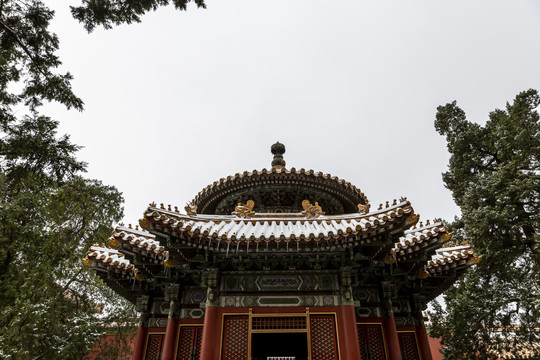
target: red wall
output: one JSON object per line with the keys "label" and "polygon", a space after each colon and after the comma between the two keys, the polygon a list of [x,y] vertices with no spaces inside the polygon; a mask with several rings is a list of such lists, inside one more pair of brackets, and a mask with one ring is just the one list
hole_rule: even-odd
{"label": "red wall", "polygon": [[442,353],[439,351],[441,348],[440,340],[438,338],[434,338],[428,337],[433,360],[442,360]]}
{"label": "red wall", "polygon": [[[132,354],[131,353],[134,345],[135,335],[129,334],[131,335],[127,335],[127,339],[128,343],[127,349],[126,349],[128,353],[121,356],[117,357],[118,360],[127,360],[131,359]],[[93,360],[97,359],[100,353],[100,345],[98,341],[94,346],[92,351],[84,357],[84,360]],[[101,341],[103,346],[114,346],[115,339],[118,334],[109,334],[104,336]]]}

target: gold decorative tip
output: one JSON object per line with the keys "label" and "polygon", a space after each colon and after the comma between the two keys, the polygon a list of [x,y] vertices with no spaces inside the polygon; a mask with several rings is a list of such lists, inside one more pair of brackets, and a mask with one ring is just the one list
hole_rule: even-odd
{"label": "gold decorative tip", "polygon": [[135,225],[135,230],[139,230],[139,225]]}
{"label": "gold decorative tip", "polygon": [[397,199],[393,199],[393,201],[392,206],[398,205],[397,204]]}
{"label": "gold decorative tip", "polygon": [[425,279],[430,276],[429,272],[424,269],[419,269],[416,274],[417,277],[423,279]]}
{"label": "gold decorative tip", "polygon": [[366,200],[366,204],[358,204],[357,206],[359,214],[365,214],[369,213],[370,207],[371,206],[369,202],[369,201]]}
{"label": "gold decorative tip", "polygon": [[169,203],[167,210],[168,208],[168,211],[172,211],[171,206]]}
{"label": "gold decorative tip", "polygon": [[407,220],[407,225],[411,226],[416,225],[419,220],[420,216],[417,214],[412,214]]}
{"label": "gold decorative tip", "polygon": [[118,224],[120,225],[118,226],[124,227],[124,223],[122,222]]}
{"label": "gold decorative tip", "polygon": [[241,218],[250,218],[256,213],[253,210],[255,204],[253,200],[248,200],[244,206],[240,203],[237,204],[239,205],[235,207],[235,211],[231,213],[234,215]]}
{"label": "gold decorative tip", "polygon": [[473,256],[471,259],[471,264],[475,265],[479,263],[482,259],[482,256]]}
{"label": "gold decorative tip", "polygon": [[400,202],[404,202],[407,201],[407,197],[401,197],[400,200]]}
{"label": "gold decorative tip", "polygon": [[378,209],[378,210],[382,210],[383,206],[382,202],[381,204],[380,202]]}
{"label": "gold decorative tip", "polygon": [[132,229],[132,224],[130,224],[132,223],[128,224],[128,228],[131,229]]}
{"label": "gold decorative tip", "polygon": [[175,261],[171,259],[164,260],[164,265],[168,268],[173,268],[177,266],[175,265],[177,265]]}
{"label": "gold decorative tip", "polygon": [[441,235],[441,243],[445,244],[446,243],[451,239],[453,235],[452,234],[452,233],[447,232]]}
{"label": "gold decorative tip", "polygon": [[197,214],[197,205],[193,205],[187,204],[186,205],[184,208],[188,216],[196,216]]}
{"label": "gold decorative tip", "polygon": [[143,280],[144,278],[142,274],[138,273],[135,275],[136,280]]}
{"label": "gold decorative tip", "polygon": [[385,203],[386,207],[387,209],[390,205],[389,206],[389,201],[386,201],[386,205]]}
{"label": "gold decorative tip", "polygon": [[315,202],[315,205],[313,205],[308,201],[310,200],[303,200],[302,202],[302,206],[304,209],[304,211],[302,211],[302,215],[304,215],[307,219],[316,218],[320,216],[325,214],[322,210],[322,209],[318,204],[318,202]]}
{"label": "gold decorative tip", "polygon": [[160,203],[160,209],[163,209],[164,211],[165,208],[163,203]]}
{"label": "gold decorative tip", "polygon": [[109,245],[114,249],[118,249],[121,245],[121,243],[118,239],[114,238],[110,238],[109,241]]}
{"label": "gold decorative tip", "polygon": [[156,207],[156,203],[154,202],[153,202],[148,205],[151,207]]}
{"label": "gold decorative tip", "polygon": [[428,218],[426,221],[426,226],[429,226],[430,225],[430,221]]}
{"label": "gold decorative tip", "polygon": [[150,229],[150,223],[148,219],[147,219],[145,215],[144,218],[138,220],[140,227],[144,230],[149,231]]}
{"label": "gold decorative tip", "polygon": [[175,205],[174,210],[176,213],[179,213],[178,207],[176,206]]}
{"label": "gold decorative tip", "polygon": [[91,268],[93,264],[93,261],[87,257],[86,257],[82,259],[82,261],[84,265],[85,266],[89,268]]}
{"label": "gold decorative tip", "polygon": [[395,256],[391,255],[386,255],[383,260],[384,263],[387,264],[391,264],[396,263],[396,259]]}

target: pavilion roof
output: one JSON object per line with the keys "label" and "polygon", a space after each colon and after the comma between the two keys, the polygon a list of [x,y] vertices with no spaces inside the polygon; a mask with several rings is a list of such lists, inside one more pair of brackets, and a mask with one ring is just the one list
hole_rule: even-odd
{"label": "pavilion roof", "polygon": [[89,249],[83,262],[106,276],[106,282],[123,296],[133,301],[136,293],[131,279],[136,278],[141,292],[166,285],[169,280],[196,283],[201,271],[212,264],[228,271],[244,270],[247,262],[250,269],[257,271],[266,269],[259,260],[271,253],[271,261],[280,262],[286,257],[292,262],[298,260],[305,269],[319,269],[323,266],[332,269],[342,266],[355,266],[369,276],[380,276],[376,272],[388,270],[400,279],[421,283],[422,290],[430,300],[452,284],[458,274],[467,266],[480,261],[469,244],[446,247],[451,235],[440,219],[422,223],[407,199],[395,200],[370,211],[371,206],[365,194],[352,184],[340,178],[312,170],[285,168],[283,157],[285,147],[278,142],[270,148],[274,156],[271,169],[247,171],[223,178],[204,188],[185,208],[185,215],[175,208],[150,204],[139,223],[142,229],[119,225],[108,239],[108,246],[96,244]]}
{"label": "pavilion roof", "polygon": [[211,215],[199,214],[187,215],[153,206],[149,207],[145,213],[146,228],[152,223],[160,228],[185,236],[195,238],[197,244],[211,245],[217,241],[226,244],[245,246],[249,243],[267,242],[273,245],[285,242],[297,242],[303,245],[324,241],[333,244],[340,243],[345,239],[354,237],[356,241],[361,242],[371,236],[393,228],[397,224],[402,224],[408,218],[415,214],[408,201],[404,200],[394,205],[364,214],[358,213],[339,215],[321,215],[314,218],[307,218],[300,213],[286,214],[255,214],[249,218],[244,218],[234,215]]}
{"label": "pavilion roof", "polygon": [[355,208],[358,203],[367,204],[368,200],[365,194],[358,188],[349,182],[332,175],[312,170],[279,167],[273,167],[269,169],[246,171],[222,178],[207,186],[197,194],[190,204],[197,206],[200,213],[208,213],[213,210],[213,205],[217,200],[233,193],[259,185],[270,186],[273,184],[288,184],[303,185],[323,191],[338,197],[346,204],[348,208]]}

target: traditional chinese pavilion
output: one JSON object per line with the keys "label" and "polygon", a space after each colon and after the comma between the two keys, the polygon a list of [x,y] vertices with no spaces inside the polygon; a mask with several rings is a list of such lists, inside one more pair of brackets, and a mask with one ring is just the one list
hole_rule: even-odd
{"label": "traditional chinese pavilion", "polygon": [[266,360],[280,357],[298,360],[333,360],[432,359],[422,315],[427,303],[448,288],[464,270],[478,260],[469,244],[445,247],[451,236],[440,220],[421,222],[407,198],[389,201],[372,209],[366,196],[355,186],[341,179],[315,171],[285,167],[285,146],[277,142],[271,148],[274,158],[270,169],[240,173],[221,179],[206,187],[181,211],[176,207],[150,204],[138,226],[118,226],[105,246],[92,246],[83,262],[95,269],[110,287],[135,304],[141,315],[133,359],[232,360]]}

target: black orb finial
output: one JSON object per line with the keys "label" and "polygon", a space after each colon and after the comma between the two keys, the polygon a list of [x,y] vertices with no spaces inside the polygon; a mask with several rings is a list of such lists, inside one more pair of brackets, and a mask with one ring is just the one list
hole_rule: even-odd
{"label": "black orb finial", "polygon": [[279,142],[277,142],[271,146],[271,151],[274,156],[273,159],[272,163],[272,167],[280,168],[285,167],[286,162],[283,158],[283,154],[284,154],[286,150],[284,145]]}

